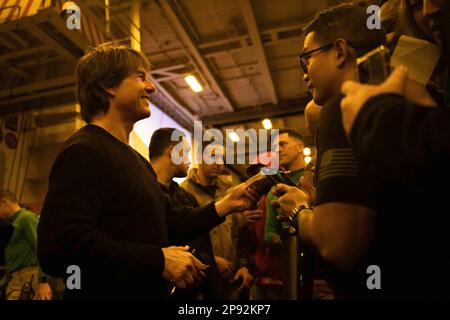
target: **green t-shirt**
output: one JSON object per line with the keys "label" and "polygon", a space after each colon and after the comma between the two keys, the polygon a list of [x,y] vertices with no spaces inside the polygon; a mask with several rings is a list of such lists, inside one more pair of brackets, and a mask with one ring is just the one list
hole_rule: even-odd
{"label": "green t-shirt", "polygon": [[[264,240],[266,244],[272,244],[272,240],[274,235],[279,236],[283,227],[283,223],[276,219],[279,214],[277,211],[278,209],[274,208],[270,203],[273,201],[279,199],[270,192],[267,195],[266,204],[266,220],[264,236]],[[299,170],[291,172],[288,174],[293,182],[298,183],[300,179],[304,174],[304,169]]]}
{"label": "green t-shirt", "polygon": [[45,277],[40,268],[37,256],[37,230],[39,219],[37,215],[24,209],[22,209],[17,212],[9,219],[14,229],[13,233],[10,240],[5,249],[5,263],[6,273],[5,278],[0,281],[1,285],[8,281],[12,273],[21,269],[28,267],[32,267],[36,266],[39,267],[39,277]]}

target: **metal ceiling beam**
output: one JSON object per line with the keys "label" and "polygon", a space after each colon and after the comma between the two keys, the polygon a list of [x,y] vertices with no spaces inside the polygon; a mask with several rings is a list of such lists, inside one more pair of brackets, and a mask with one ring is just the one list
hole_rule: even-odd
{"label": "metal ceiling beam", "polygon": [[[53,7],[49,7],[40,11],[39,14],[18,20],[14,25],[18,28],[25,28],[40,40],[63,57],[69,62],[75,64],[78,59],[78,55],[82,55],[84,49],[89,43],[83,34],[74,30],[69,30],[66,25],[65,22],[59,15]],[[48,33],[47,26],[54,29],[54,33],[50,34]],[[71,44],[64,44],[60,41],[65,41],[66,38]],[[8,23],[8,28],[10,27]]]}
{"label": "metal ceiling beam", "polygon": [[183,51],[184,49],[180,47],[181,48],[176,48],[164,50],[161,51],[151,52],[146,53],[146,55],[150,58],[152,56],[161,55],[165,55],[171,53],[180,52],[178,51]]}
{"label": "metal ceiling beam", "polygon": [[32,48],[13,52],[6,54],[0,55],[0,61],[3,61],[17,58],[21,57],[34,55],[44,51],[48,51],[49,49],[45,46],[38,46]]}
{"label": "metal ceiling beam", "polygon": [[41,81],[19,87],[14,88],[11,93],[11,89],[6,89],[0,90],[0,100],[6,98],[11,95],[13,97],[24,94],[32,94],[36,92],[40,92],[45,90],[49,90],[53,88],[59,88],[63,86],[68,86],[73,85],[74,89],[76,81],[75,76],[71,75],[72,76],[66,76],[49,80]]}
{"label": "metal ceiling beam", "polygon": [[201,49],[207,49],[211,47],[214,47],[224,45],[235,42],[245,41],[250,39],[250,36],[247,34],[235,37],[228,37],[220,38],[218,39],[200,43],[198,46]]}
{"label": "metal ceiling beam", "polygon": [[260,36],[256,20],[250,0],[240,0],[240,2],[246,24],[254,47],[256,50],[257,59],[260,63],[262,68],[262,73],[268,89],[268,92],[274,105],[278,105],[278,100],[275,87],[270,71],[266,56]]}
{"label": "metal ceiling beam", "polygon": [[18,48],[12,43],[6,39],[1,36],[0,37],[0,44],[1,44],[11,50],[17,50]]}
{"label": "metal ceiling beam", "polygon": [[233,125],[261,120],[265,118],[273,118],[287,116],[295,114],[301,114],[304,112],[304,108],[310,99],[311,98],[305,97],[283,102],[281,102],[277,105],[264,105],[256,107],[250,107],[233,112],[211,115],[202,117],[201,119],[205,125],[214,126],[222,126]]}
{"label": "metal ceiling beam", "polygon": [[208,64],[208,62],[202,55],[196,45],[191,38],[191,37],[185,29],[179,17],[181,14],[177,13],[169,2],[169,0],[160,0],[161,5],[163,10],[171,21],[173,26],[181,41],[186,47],[188,51],[192,56],[193,59],[198,66],[199,71],[201,71],[206,78],[212,91],[220,97],[224,106],[226,110],[233,111],[234,109],[221,84],[218,78],[213,72]]}
{"label": "metal ceiling beam", "polygon": [[[9,106],[13,104],[31,100],[63,94],[74,93],[75,91],[75,87],[68,87],[66,88],[58,89],[49,91],[49,92],[40,93],[12,99],[3,101],[0,100],[0,107],[4,107]],[[19,110],[16,111],[19,112]]]}
{"label": "metal ceiling beam", "polygon": [[10,32],[5,33],[16,42],[19,43],[22,48],[26,48],[30,45],[27,42],[13,32],[12,31],[8,31]]}
{"label": "metal ceiling beam", "polygon": [[[300,32],[305,25],[305,23],[292,22],[281,25],[277,26],[266,27],[262,27],[260,33],[260,38],[275,33],[294,31],[298,31]],[[209,41],[202,42],[197,46],[201,49],[205,49],[222,45],[235,42],[245,41],[250,39],[250,35],[248,34],[238,36],[234,37],[227,37],[212,39]]]}
{"label": "metal ceiling beam", "polygon": [[164,76],[165,77],[156,78],[156,81],[161,82],[159,83],[163,82],[183,78],[189,75],[191,73],[186,73],[182,74],[175,74]]}
{"label": "metal ceiling beam", "polygon": [[150,72],[152,73],[150,74],[164,73],[185,68],[189,65],[190,61],[187,59],[179,59],[181,60],[172,61],[161,63],[152,64]]}
{"label": "metal ceiling beam", "polygon": [[[209,59],[210,58],[221,57],[219,56],[225,53],[228,54],[232,54],[233,52],[237,52],[245,47],[241,46],[236,48],[228,49],[221,47],[216,47],[212,49],[214,50],[208,50],[208,52],[203,54],[204,57]],[[300,48],[300,44],[302,39],[302,37],[290,37],[288,38],[281,39],[275,40],[270,39],[272,40],[262,43],[266,47],[273,46],[281,43],[290,42],[296,42],[299,44],[299,48]]]}

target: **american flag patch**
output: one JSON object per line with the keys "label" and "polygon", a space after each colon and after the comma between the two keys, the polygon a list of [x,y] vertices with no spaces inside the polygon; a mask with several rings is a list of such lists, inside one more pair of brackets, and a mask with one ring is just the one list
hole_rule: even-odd
{"label": "american flag patch", "polygon": [[359,168],[358,162],[351,148],[338,148],[336,149],[331,149],[324,152],[321,158],[319,172],[319,181],[329,178],[338,176],[353,177],[357,176]]}

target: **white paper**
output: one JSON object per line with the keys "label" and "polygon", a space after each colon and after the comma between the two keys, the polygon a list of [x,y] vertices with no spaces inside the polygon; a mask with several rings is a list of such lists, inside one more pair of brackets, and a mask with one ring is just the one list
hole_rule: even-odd
{"label": "white paper", "polygon": [[404,65],[408,68],[409,78],[423,85],[426,85],[432,74],[439,60],[441,53],[440,47],[424,40],[402,35],[399,40],[391,58],[391,65],[394,66]]}

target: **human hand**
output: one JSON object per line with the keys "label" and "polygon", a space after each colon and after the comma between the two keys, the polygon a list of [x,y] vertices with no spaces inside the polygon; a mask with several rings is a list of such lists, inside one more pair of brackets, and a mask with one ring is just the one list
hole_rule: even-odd
{"label": "human hand", "polygon": [[189,251],[189,246],[172,246],[170,247],[162,248],[165,261],[165,265],[163,275],[164,278],[174,283],[176,287],[183,289],[194,284],[197,281],[201,281],[205,275],[202,271],[206,266],[192,255]]}
{"label": "human hand", "polygon": [[239,227],[242,228],[253,223],[262,218],[262,210],[258,209],[254,210],[246,210],[240,213],[239,214]]}
{"label": "human hand", "polygon": [[277,217],[280,220],[289,220],[291,214],[294,209],[300,205],[307,205],[309,199],[308,198],[307,194],[298,188],[293,186],[289,186],[285,184],[278,184],[272,188],[272,193],[280,198],[271,202],[271,205],[276,208],[279,208],[281,215]]}
{"label": "human hand", "polygon": [[299,183],[302,188],[303,191],[308,195],[309,201],[309,202],[314,203],[316,199],[316,189],[306,177],[301,177]]}
{"label": "human hand", "polygon": [[219,256],[214,256],[220,274],[222,277],[222,278],[226,279],[231,277],[233,273],[233,268],[232,263],[228,260]]}
{"label": "human hand", "polygon": [[241,267],[236,273],[233,278],[231,282],[235,282],[241,279],[241,284],[239,288],[238,287],[238,292],[245,288],[249,288],[252,283],[253,279],[253,277],[250,273],[247,267]]}
{"label": "human hand", "polygon": [[47,283],[39,283],[38,286],[36,294],[33,299],[36,300],[51,300],[52,298],[52,292],[49,284]]}
{"label": "human hand", "polygon": [[233,188],[227,193],[225,197],[216,202],[215,207],[217,212],[219,216],[224,217],[229,214],[233,212],[238,212],[250,209],[255,206],[256,202],[258,201],[256,193],[252,189],[247,189],[247,185],[244,183],[242,183],[237,186]]}
{"label": "human hand", "polygon": [[408,77],[408,72],[405,66],[398,66],[391,74],[386,80],[386,81],[379,85],[370,85],[362,84],[352,81],[348,81],[344,82],[341,88],[341,92],[346,96],[341,101],[342,121],[346,134],[349,135],[353,126],[353,124],[361,108],[370,98],[378,95],[391,93],[396,94],[405,95]]}

